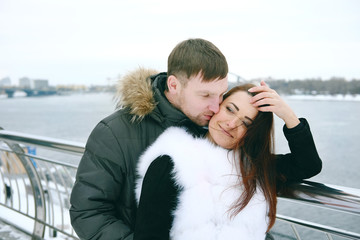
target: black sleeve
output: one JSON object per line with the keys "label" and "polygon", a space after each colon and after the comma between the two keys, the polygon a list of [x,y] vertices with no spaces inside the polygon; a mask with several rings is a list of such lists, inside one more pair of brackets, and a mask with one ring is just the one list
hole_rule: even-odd
{"label": "black sleeve", "polygon": [[176,207],[178,191],[179,191],[172,177],[173,162],[169,156],[165,155],[154,160],[147,171],[144,178],[137,212],[135,229],[134,234],[134,240],[169,240],[169,235],[173,220],[172,211]]}
{"label": "black sleeve", "polygon": [[277,175],[282,182],[287,181],[297,181],[312,177],[316,175],[321,171],[322,167],[322,162],[319,156],[311,133],[309,125],[305,118],[300,118],[300,124],[292,129],[287,129],[285,125],[283,129],[286,138],[288,142],[291,153],[279,155],[276,155],[277,167]]}
{"label": "black sleeve", "polygon": [[85,151],[77,169],[76,178],[71,194],[70,201],[71,205],[70,210],[71,223],[73,227],[80,239],[132,239],[132,231],[129,225],[122,216],[118,215],[114,202],[119,201],[121,193],[124,189],[124,178],[122,166],[125,161],[123,157],[124,155],[121,147],[117,144],[118,142],[110,127],[101,121],[93,130],[87,142]]}

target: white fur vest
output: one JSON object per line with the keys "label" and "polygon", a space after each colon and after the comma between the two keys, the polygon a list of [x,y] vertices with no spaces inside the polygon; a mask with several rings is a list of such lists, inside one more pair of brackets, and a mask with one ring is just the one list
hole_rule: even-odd
{"label": "white fur vest", "polygon": [[136,187],[136,197],[138,201],[140,197],[142,182],[148,168],[153,160],[162,155],[169,155],[172,159],[174,163],[173,175],[175,180],[183,189],[179,194],[178,199],[177,209],[173,212],[174,220],[170,235],[172,240],[225,239],[243,239],[250,240],[265,239],[265,234],[267,227],[267,205],[264,196],[259,189],[249,203],[239,214],[231,219],[229,210],[232,206],[237,198],[241,195],[242,188],[239,184],[240,180],[234,164],[234,154],[225,149],[216,146],[205,139],[195,139],[183,129],[173,127],[166,130],[145,152],[141,157],[139,162],[138,169],[139,178]]}

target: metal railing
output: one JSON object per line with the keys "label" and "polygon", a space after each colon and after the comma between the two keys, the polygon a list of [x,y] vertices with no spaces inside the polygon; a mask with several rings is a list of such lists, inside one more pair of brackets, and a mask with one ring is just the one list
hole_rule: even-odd
{"label": "metal railing", "polygon": [[[69,200],[71,190],[74,182],[78,163],[84,151],[84,144],[8,131],[0,130],[0,220],[12,226],[28,235],[33,239],[79,239],[70,224],[69,209],[70,205]],[[279,200],[288,200],[306,206],[310,205],[332,211],[353,215],[360,218],[360,190],[356,189],[337,186],[332,186],[314,182],[305,181],[301,183],[289,184],[279,196]],[[281,222],[286,223],[290,228],[282,239],[316,239],[308,237],[309,231],[318,232],[330,239],[334,237],[341,237],[341,239],[360,239],[360,233],[337,227],[333,227],[327,224],[321,224],[303,219],[277,214],[277,220],[273,234],[278,240],[276,226]],[[301,232],[306,228],[305,235]]]}
{"label": "metal railing", "polygon": [[0,130],[0,186],[1,190],[0,197],[0,220],[15,227],[35,239],[52,238],[77,239],[77,235],[72,228],[70,223],[69,212],[70,203],[69,202],[70,193],[74,182],[78,163],[84,150],[84,144],[56,139],[41,137],[19,133]]}

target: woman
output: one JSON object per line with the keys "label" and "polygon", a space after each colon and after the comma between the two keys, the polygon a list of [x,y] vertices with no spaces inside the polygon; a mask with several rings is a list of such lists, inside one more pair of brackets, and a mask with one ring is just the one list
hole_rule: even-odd
{"label": "woman", "polygon": [[[139,181],[137,185],[136,193],[139,204],[134,236],[134,240],[145,239],[265,239],[266,234],[275,222],[277,184],[287,180],[299,180],[313,176],[321,171],[321,163],[309,127],[305,119],[299,119],[277,93],[262,82],[260,87],[250,84],[235,87],[225,94],[219,112],[213,116],[209,123],[209,131],[206,139],[194,138],[182,128],[171,128],[166,130],[142,156],[138,165]],[[284,155],[273,155],[273,112],[285,121],[284,131],[292,153]]]}

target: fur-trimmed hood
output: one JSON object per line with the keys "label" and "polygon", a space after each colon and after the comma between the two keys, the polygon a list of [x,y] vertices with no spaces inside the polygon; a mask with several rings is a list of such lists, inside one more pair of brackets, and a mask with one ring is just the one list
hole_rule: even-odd
{"label": "fur-trimmed hood", "polygon": [[129,113],[133,115],[132,121],[141,120],[144,116],[148,114],[154,110],[157,104],[154,97],[154,93],[152,87],[152,82],[150,77],[160,72],[153,69],[146,69],[140,67],[140,68],[130,72],[118,80],[116,87],[117,91],[115,96],[116,104],[116,108],[119,109],[125,107],[130,109]]}
{"label": "fur-trimmed hood", "polygon": [[207,130],[193,123],[183,112],[173,106],[168,100],[164,94],[167,77],[167,72],[161,72],[151,69],[139,68],[136,70],[128,73],[118,81],[117,88],[117,92],[115,98],[117,102],[116,107],[119,109],[126,108],[132,123],[141,122],[147,115],[165,128],[172,126],[181,126],[185,127],[196,136],[203,136]]}

